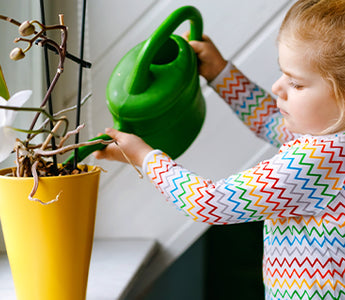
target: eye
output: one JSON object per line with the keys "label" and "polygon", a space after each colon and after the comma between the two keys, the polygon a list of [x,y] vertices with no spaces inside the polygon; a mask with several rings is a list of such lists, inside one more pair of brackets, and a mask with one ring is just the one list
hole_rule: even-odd
{"label": "eye", "polygon": [[299,90],[303,88],[303,86],[292,80],[289,80],[289,85],[293,88]]}

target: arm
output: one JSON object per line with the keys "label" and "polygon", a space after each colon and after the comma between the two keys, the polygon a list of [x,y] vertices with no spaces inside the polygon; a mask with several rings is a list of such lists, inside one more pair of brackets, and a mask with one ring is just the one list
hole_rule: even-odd
{"label": "arm", "polygon": [[[285,128],[282,117],[276,106],[275,99],[264,90],[252,82],[233,65],[225,60],[210,38],[204,35],[202,41],[191,41],[189,42],[197,55],[199,60],[199,72],[225,101],[235,112],[240,119],[258,136],[275,146],[280,147],[284,143],[293,139],[294,135]],[[183,36],[187,39],[188,32]]]}
{"label": "arm", "polygon": [[[225,224],[281,218],[320,214],[335,199],[342,189],[345,178],[345,141],[343,135],[335,136],[332,140],[321,136],[317,138],[306,136],[283,145],[278,154],[271,159],[260,163],[252,168],[215,182],[203,178],[191,172],[174,162],[170,157],[158,150],[154,150],[138,137],[134,135],[121,132],[114,129],[107,129],[106,133],[115,138],[128,157],[138,166],[142,165],[144,171],[159,191],[180,210],[189,215],[196,221],[206,222],[212,224]],[[105,150],[95,152],[95,157],[113,160],[126,161],[116,146],[109,145]]]}
{"label": "arm", "polygon": [[274,146],[279,147],[284,143],[294,139],[296,137],[284,126],[284,121],[276,105],[276,101],[271,95],[251,81],[244,75],[235,66],[229,63],[222,71],[210,84],[232,109],[244,124],[259,137],[265,140]]}
{"label": "arm", "polygon": [[306,139],[296,140],[283,146],[278,154],[271,159],[260,163],[255,167],[215,182],[202,178],[178,165],[169,156],[156,150],[151,152],[147,155],[143,164],[144,170],[158,190],[165,195],[166,199],[195,220],[212,224],[225,224],[309,215],[316,215],[323,211],[335,198],[341,190],[345,177],[345,166],[343,162],[345,157],[344,143],[339,139],[329,141],[311,140]]}

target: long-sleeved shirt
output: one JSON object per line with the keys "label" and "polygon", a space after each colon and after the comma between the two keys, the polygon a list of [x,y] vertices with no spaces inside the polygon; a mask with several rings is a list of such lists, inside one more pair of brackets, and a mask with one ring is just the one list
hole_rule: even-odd
{"label": "long-sleeved shirt", "polygon": [[277,108],[275,99],[247,78],[230,63],[211,85],[236,113],[241,120],[259,137],[279,148],[278,153],[270,159],[263,161],[249,169],[214,182],[196,175],[175,162],[166,154],[156,149],[146,156],[143,165],[143,169],[158,190],[165,195],[166,199],[195,220],[212,224],[229,224],[264,220],[264,246],[263,271],[266,299],[345,299],[345,132],[325,136],[295,135],[285,127],[283,118]]}

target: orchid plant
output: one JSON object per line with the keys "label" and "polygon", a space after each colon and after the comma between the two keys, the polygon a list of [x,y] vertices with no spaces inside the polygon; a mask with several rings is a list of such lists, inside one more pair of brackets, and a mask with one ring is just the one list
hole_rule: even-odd
{"label": "orchid plant", "polygon": [[[0,162],[4,160],[13,152],[16,154],[16,168],[7,176],[26,177],[33,177],[35,182],[32,191],[29,196],[30,200],[41,201],[34,198],[38,185],[39,177],[72,174],[82,172],[76,164],[65,164],[57,165],[52,158],[59,154],[67,152],[86,145],[92,145],[100,143],[107,144],[115,142],[114,140],[95,140],[67,145],[65,145],[68,138],[78,134],[84,127],[84,123],[72,130],[68,130],[69,123],[67,118],[62,114],[75,108],[75,106],[53,114],[46,107],[52,92],[58,80],[64,69],[64,63],[67,53],[66,49],[67,33],[67,28],[64,24],[63,15],[60,16],[58,25],[47,26],[35,20],[21,23],[13,19],[0,15],[0,19],[7,21],[17,26],[19,31],[20,37],[15,39],[14,43],[21,42],[28,43],[25,49],[16,46],[11,52],[9,57],[13,60],[19,60],[25,57],[26,52],[28,52],[34,43],[43,46],[48,46],[58,54],[59,60],[55,75],[42,101],[40,107],[24,107],[24,105],[33,93],[29,90],[20,91],[11,96],[9,92],[2,72],[0,67]],[[13,125],[16,115],[20,112],[36,112],[29,129],[14,128]],[[60,41],[58,42],[47,37],[46,31],[56,30],[60,31]],[[26,137],[23,141],[17,137],[17,132],[22,132],[26,133]],[[43,142],[37,144],[33,143],[33,139],[41,135]],[[44,118],[42,122],[38,127],[37,122],[43,114]],[[81,105],[88,99],[90,94],[81,101]]]}

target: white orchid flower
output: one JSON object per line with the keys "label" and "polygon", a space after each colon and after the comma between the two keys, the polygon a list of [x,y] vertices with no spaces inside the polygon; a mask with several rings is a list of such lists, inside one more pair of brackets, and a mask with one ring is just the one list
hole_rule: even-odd
{"label": "white orchid flower", "polygon": [[[14,147],[16,139],[16,135],[14,130],[11,127],[14,122],[17,113],[18,112],[10,109],[0,109],[0,162],[6,159],[10,154]],[[10,99],[6,100],[0,96],[0,106],[17,107],[22,107],[26,101],[31,97],[32,91],[30,90],[24,90],[14,94]]]}

